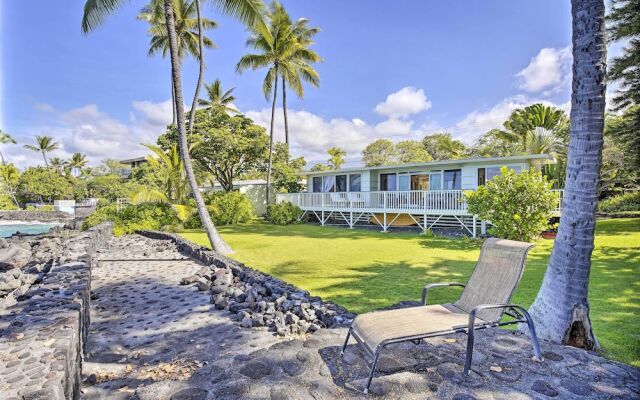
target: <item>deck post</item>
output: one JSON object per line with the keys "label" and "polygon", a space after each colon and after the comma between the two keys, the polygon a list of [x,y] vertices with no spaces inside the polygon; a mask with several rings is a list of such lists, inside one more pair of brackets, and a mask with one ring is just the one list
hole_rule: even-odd
{"label": "deck post", "polygon": [[353,229],[353,211],[350,211],[350,216],[349,221],[350,219],[349,225],[349,229]]}
{"label": "deck post", "polygon": [[423,232],[426,231],[427,227],[427,191],[424,191],[422,192],[423,196]]}
{"label": "deck post", "polygon": [[485,221],[481,221],[481,233],[482,235],[486,235],[486,223]]}
{"label": "deck post", "polygon": [[383,192],[383,232],[387,232],[387,192],[385,192],[387,191]]}
{"label": "deck post", "polygon": [[473,215],[473,235],[472,233],[473,238],[475,238],[477,237],[476,230],[476,215]]}

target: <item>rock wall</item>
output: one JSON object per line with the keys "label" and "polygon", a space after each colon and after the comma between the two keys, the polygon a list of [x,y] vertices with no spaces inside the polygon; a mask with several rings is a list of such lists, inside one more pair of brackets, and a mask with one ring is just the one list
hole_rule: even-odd
{"label": "rock wall", "polygon": [[244,328],[266,326],[281,336],[299,335],[313,332],[322,327],[329,327],[348,323],[355,317],[340,305],[325,301],[279,279],[248,267],[243,264],[186,240],[175,234],[153,231],[140,232],[140,234],[151,238],[172,241],[181,253],[197,260],[205,265],[197,274],[183,279],[181,284],[195,284],[200,291],[210,291],[212,304],[218,309],[231,312]]}
{"label": "rock wall", "polygon": [[62,253],[47,273],[23,295],[19,296],[16,304],[0,311],[0,391],[3,399],[75,399],[80,397],[79,389],[82,363],[89,323],[91,278],[91,267],[95,261],[95,253],[110,236],[112,229],[111,224],[102,224],[62,242]]}
{"label": "rock wall", "polygon": [[30,221],[53,222],[64,222],[73,221],[74,217],[73,215],[59,211],[40,211],[36,210],[32,211],[22,210],[4,210],[0,212],[0,220],[13,221]]}

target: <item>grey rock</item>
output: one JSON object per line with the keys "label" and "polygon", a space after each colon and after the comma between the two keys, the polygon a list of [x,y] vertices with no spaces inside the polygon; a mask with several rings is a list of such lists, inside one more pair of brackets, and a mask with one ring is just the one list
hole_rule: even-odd
{"label": "grey rock", "polygon": [[558,396],[559,392],[550,384],[549,383],[542,380],[536,380],[533,384],[531,388],[534,391],[549,397],[554,397]]}

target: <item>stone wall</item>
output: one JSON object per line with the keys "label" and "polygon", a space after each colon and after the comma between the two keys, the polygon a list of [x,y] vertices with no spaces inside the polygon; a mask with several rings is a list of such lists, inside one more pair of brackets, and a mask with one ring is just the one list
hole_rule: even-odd
{"label": "stone wall", "polygon": [[95,261],[95,253],[110,236],[112,229],[111,224],[102,224],[65,241],[62,246],[62,253],[46,275],[19,298],[17,303],[0,312],[0,391],[3,399],[75,399],[80,397],[79,388],[82,362],[89,325],[91,278],[91,267]]}
{"label": "stone wall", "polygon": [[53,222],[64,222],[71,221],[75,218],[73,215],[59,211],[42,211],[36,210],[32,211],[22,210],[2,210],[0,213],[0,220],[11,221],[30,221]]}
{"label": "stone wall", "polygon": [[313,332],[321,328],[347,324],[355,317],[340,305],[325,301],[279,279],[248,267],[239,262],[186,240],[175,234],[153,231],[140,232],[140,234],[151,238],[172,241],[181,253],[197,260],[206,265],[197,274],[182,280],[181,284],[195,284],[200,291],[209,291],[211,295],[211,302],[217,309],[229,311],[244,328],[266,326],[281,336],[299,335]]}

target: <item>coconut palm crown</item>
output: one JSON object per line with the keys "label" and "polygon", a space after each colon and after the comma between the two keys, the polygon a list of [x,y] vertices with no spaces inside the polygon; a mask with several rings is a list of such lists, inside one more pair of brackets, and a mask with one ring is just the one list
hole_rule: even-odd
{"label": "coconut palm crown", "polygon": [[53,151],[57,150],[59,148],[59,144],[53,140],[53,138],[46,136],[36,136],[36,145],[24,145],[24,148],[30,150],[38,152],[42,154],[46,167],[49,168],[48,160],[46,154]]}

